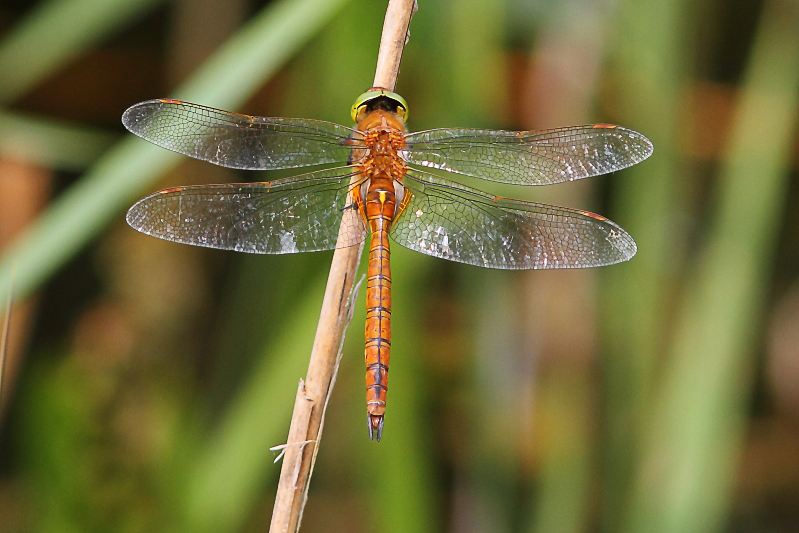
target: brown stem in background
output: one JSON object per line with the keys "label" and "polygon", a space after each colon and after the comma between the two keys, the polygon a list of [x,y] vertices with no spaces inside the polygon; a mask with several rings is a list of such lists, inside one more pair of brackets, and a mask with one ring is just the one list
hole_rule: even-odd
{"label": "brown stem in background", "polygon": [[2,333],[0,333],[0,406],[3,406],[3,380],[5,372],[5,367],[6,355],[8,350],[9,342],[11,319],[13,296],[13,287],[9,290],[9,294],[5,311],[5,316],[2,328]]}
{"label": "brown stem in background", "polygon": [[[335,248],[306,378],[304,382],[300,381],[290,428],[270,528],[271,533],[298,532],[321,436],[327,402],[335,380],[344,333],[350,320],[352,303],[354,299],[353,284],[363,247],[363,243],[358,246]],[[416,0],[389,0],[378,57],[374,86],[394,90],[411,17],[416,8]],[[347,218],[361,216],[353,210],[346,210],[342,222],[342,232],[350,223]]]}
{"label": "brown stem in background", "polygon": [[[50,198],[53,175],[52,171],[38,166],[32,163],[10,157],[0,157],[0,251],[8,246],[46,206]],[[13,303],[13,321],[6,312],[6,318],[3,324],[0,387],[0,422],[6,416],[15,387],[26,356],[25,348],[31,334],[37,306],[38,297],[30,296]],[[9,302],[14,298],[16,279],[16,266],[12,266],[10,278],[2,288],[9,291]],[[7,306],[7,302],[0,302],[0,308]],[[0,317],[4,314],[0,309]]]}

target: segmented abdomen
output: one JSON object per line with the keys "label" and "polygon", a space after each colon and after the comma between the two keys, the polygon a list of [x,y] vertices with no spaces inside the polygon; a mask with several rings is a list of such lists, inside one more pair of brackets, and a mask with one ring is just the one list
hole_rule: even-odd
{"label": "segmented abdomen", "polygon": [[366,197],[365,205],[367,218],[371,231],[369,262],[367,271],[365,349],[367,408],[370,438],[381,438],[386,401],[391,339],[391,285],[390,254],[388,233],[395,210],[395,198],[392,180],[378,178],[371,181]]}

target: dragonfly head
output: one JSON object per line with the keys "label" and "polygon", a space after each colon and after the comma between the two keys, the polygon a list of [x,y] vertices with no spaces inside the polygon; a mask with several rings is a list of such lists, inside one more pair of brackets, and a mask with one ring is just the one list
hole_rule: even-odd
{"label": "dragonfly head", "polygon": [[397,94],[381,88],[372,88],[358,97],[352,107],[351,111],[351,115],[354,122],[358,123],[367,113],[378,109],[394,113],[401,117],[403,121],[407,121],[408,115],[408,106],[404,98]]}

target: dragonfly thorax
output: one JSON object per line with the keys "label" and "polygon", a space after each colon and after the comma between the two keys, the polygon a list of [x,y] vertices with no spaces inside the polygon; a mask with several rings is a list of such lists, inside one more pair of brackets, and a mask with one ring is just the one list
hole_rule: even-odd
{"label": "dragonfly thorax", "polygon": [[404,159],[399,155],[405,143],[405,129],[401,119],[394,113],[379,110],[371,113],[358,124],[358,129],[363,133],[362,148],[354,150],[355,160],[362,175],[369,178],[378,177],[394,178],[401,177],[406,171]]}
{"label": "dragonfly thorax", "polygon": [[[400,151],[405,145],[405,130],[403,120],[395,113],[384,110],[376,110],[367,114],[358,124],[358,129],[363,132],[362,149],[356,151],[356,158],[359,173],[365,178],[359,189],[366,208],[370,202],[367,197],[371,191],[373,202],[377,202],[382,197],[380,208],[373,204],[374,215],[385,216],[389,223],[397,216],[405,192],[401,181],[407,170],[404,160],[400,156]],[[364,209],[363,216],[368,218]]]}

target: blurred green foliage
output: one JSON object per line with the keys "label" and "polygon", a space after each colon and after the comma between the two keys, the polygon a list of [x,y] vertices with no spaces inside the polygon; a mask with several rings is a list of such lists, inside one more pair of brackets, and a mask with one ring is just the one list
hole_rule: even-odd
{"label": "blurred green foliage", "polygon": [[[652,159],[616,175],[533,191],[479,184],[498,194],[591,209],[615,219],[637,239],[640,253],[630,262],[594,272],[495,272],[448,263],[393,247],[394,328],[390,395],[384,440],[378,445],[366,439],[362,362],[363,304],[358,303],[328,415],[303,526],[308,531],[697,531],[788,531],[799,529],[799,394],[784,383],[799,382],[799,310],[796,268],[799,263],[798,222],[788,208],[799,196],[795,165],[799,88],[799,3],[794,0],[676,2],[663,0],[595,2],[441,0],[422,3],[413,20],[397,89],[410,102],[410,129],[456,126],[532,129],[595,121],[620,123],[650,136],[656,148]],[[48,208],[6,246],[0,259],[0,302],[9,292],[34,299],[28,311],[15,310],[10,364],[0,414],[0,531],[247,531],[267,528],[279,469],[269,448],[284,441],[297,384],[307,366],[330,253],[257,258],[183,247],[138,235],[124,225],[124,209],[136,198],[164,184],[274,179],[287,173],[244,175],[191,162],[125,134],[117,118],[134,102],[165,95],[252,114],[317,118],[347,124],[352,100],[371,84],[385,3],[355,0],[182,2],[60,0],[0,9],[0,102],[0,163],[11,159],[50,172],[57,193]],[[9,224],[28,201],[19,193],[0,198],[0,224]],[[0,173],[0,194],[26,175],[17,167]],[[193,61],[174,50],[206,50]]]}

